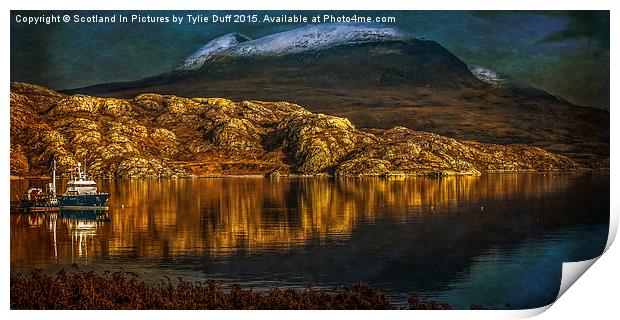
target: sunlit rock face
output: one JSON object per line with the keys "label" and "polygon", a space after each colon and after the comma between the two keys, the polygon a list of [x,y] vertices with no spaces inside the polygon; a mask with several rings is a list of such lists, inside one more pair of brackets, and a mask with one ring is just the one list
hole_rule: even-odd
{"label": "sunlit rock face", "polygon": [[288,116],[279,124],[278,128],[281,133],[283,144],[288,154],[292,155],[295,160],[294,169],[301,173],[314,174],[324,172],[338,164],[339,160],[350,152],[355,149],[356,145],[364,137],[353,126],[348,119],[331,116],[298,112]]}
{"label": "sunlit rock face", "polygon": [[567,157],[551,153],[539,148],[522,145],[500,145],[458,140],[435,134],[398,127],[387,130],[358,129],[346,118],[311,113],[299,105],[285,102],[234,101],[218,98],[187,98],[154,94],[143,94],[131,99],[100,98],[83,95],[65,95],[37,86],[19,83],[11,83],[11,174],[17,176],[46,175],[49,171],[51,162],[56,159],[60,173],[68,174],[77,161],[83,163],[89,175],[100,177],[168,177],[198,175],[261,174],[333,174],[342,176],[415,175],[476,175],[486,172],[545,171],[578,169],[579,165]]}

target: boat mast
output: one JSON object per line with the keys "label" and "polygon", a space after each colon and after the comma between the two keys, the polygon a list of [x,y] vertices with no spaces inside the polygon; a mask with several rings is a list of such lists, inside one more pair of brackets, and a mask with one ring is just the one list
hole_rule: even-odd
{"label": "boat mast", "polygon": [[53,174],[52,191],[52,195],[55,199],[56,195],[56,161],[54,158],[53,163]]}
{"label": "boat mast", "polygon": [[56,159],[54,159],[54,167],[52,170],[52,197],[56,198]]}

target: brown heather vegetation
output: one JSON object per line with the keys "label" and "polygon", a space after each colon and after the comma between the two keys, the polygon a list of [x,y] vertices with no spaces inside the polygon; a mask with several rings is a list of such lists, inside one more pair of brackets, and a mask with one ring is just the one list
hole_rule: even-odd
{"label": "brown heather vegetation", "polygon": [[477,175],[486,172],[547,171],[574,170],[584,166],[567,157],[549,152],[541,148],[518,144],[502,145],[457,140],[436,134],[399,127],[388,129],[358,129],[348,119],[311,112],[298,105],[286,102],[236,101],[218,98],[185,98],[167,95],[142,94],[132,99],[101,98],[82,95],[66,95],[42,87],[19,83],[11,83],[11,176],[35,176],[49,174],[51,162],[56,159],[60,172],[66,175],[80,160],[92,177],[172,177],[198,175],[263,174],[274,176],[296,174],[305,175],[328,174],[342,176],[421,175]]}
{"label": "brown heather vegetation", "polygon": [[[243,289],[238,285],[232,285],[227,289],[219,282],[214,281],[198,282],[190,282],[180,279],[177,285],[173,285],[171,281],[159,285],[151,286],[139,280],[135,274],[124,272],[106,272],[102,274],[80,271],[68,273],[63,270],[52,277],[44,274],[40,269],[27,275],[21,274],[11,275],[10,296],[12,309],[34,309],[39,310],[64,309],[112,310],[119,309],[171,309],[175,310],[196,309],[204,310],[211,309],[252,309],[256,310],[291,309],[398,309],[385,294],[374,288],[362,283],[357,283],[350,289],[344,288],[331,290],[317,289],[309,285],[304,289],[280,289],[275,287],[265,292]],[[419,310],[430,309],[453,309],[450,305],[440,302],[423,300],[413,295],[408,301],[406,308]],[[471,308],[483,308],[476,305]]]}

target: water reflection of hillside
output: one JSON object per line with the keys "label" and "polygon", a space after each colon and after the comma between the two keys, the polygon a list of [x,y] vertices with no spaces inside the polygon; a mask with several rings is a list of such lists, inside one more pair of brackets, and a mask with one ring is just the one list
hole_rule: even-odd
{"label": "water reflection of hillside", "polygon": [[[44,217],[44,223],[17,221],[12,216],[11,237],[11,264],[38,265],[54,261],[55,257],[73,261],[87,261],[93,257],[129,256],[167,259],[178,256],[196,254],[223,257],[236,252],[289,251],[310,241],[338,241],[347,240],[361,220],[372,223],[377,218],[404,222],[417,216],[443,214],[458,205],[467,203],[477,207],[494,199],[517,197],[524,200],[569,188],[575,183],[576,175],[550,174],[512,174],[475,177],[453,177],[438,179],[421,178],[387,179],[333,179],[321,178],[269,180],[260,178],[224,178],[208,179],[103,181],[100,188],[112,194],[109,204],[110,223],[86,222],[73,218],[64,219]],[[28,189],[22,181],[19,186],[12,185],[12,189]]]}

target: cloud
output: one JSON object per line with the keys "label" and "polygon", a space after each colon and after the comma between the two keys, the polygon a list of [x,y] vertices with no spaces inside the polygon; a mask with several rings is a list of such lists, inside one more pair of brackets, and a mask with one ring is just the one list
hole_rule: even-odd
{"label": "cloud", "polygon": [[555,13],[568,17],[569,21],[564,29],[549,35],[538,41],[542,43],[559,42],[567,40],[578,39],[585,39],[599,48],[605,50],[609,50],[610,44],[609,11],[569,11],[571,12]]}
{"label": "cloud", "polygon": [[500,19],[508,15],[514,15],[517,13],[554,17],[567,18],[568,22],[565,28],[559,31],[552,33],[537,42],[544,43],[559,42],[567,40],[580,39],[585,39],[597,45],[602,49],[609,49],[610,37],[610,15],[609,11],[522,11],[518,12],[512,11],[473,11],[472,15],[480,18],[491,19]]}

